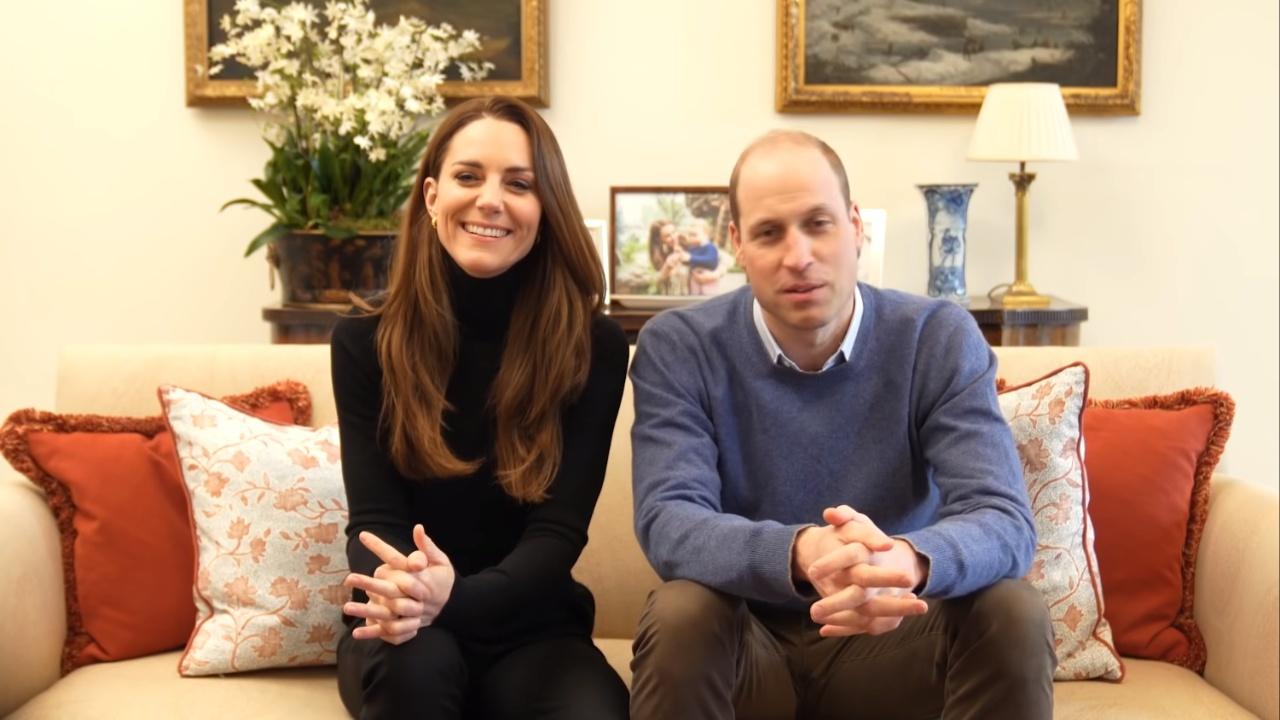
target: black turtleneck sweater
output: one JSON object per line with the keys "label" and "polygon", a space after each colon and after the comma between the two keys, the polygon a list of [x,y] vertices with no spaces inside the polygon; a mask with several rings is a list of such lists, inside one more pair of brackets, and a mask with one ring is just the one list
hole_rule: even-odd
{"label": "black turtleneck sweater", "polygon": [[562,460],[545,502],[524,505],[507,495],[496,481],[493,459],[494,423],[486,402],[499,365],[512,309],[528,263],[521,263],[495,279],[470,278],[447,257],[452,302],[459,329],[458,360],[445,394],[454,411],[446,413],[444,439],[459,458],[485,458],[477,473],[459,478],[407,478],[394,469],[380,425],[382,374],[376,351],[377,316],[343,318],[334,329],[331,348],[333,386],[338,412],[344,480],[349,506],[347,554],[352,571],[371,575],[382,562],[359,542],[357,533],[368,530],[407,554],[414,549],[410,531],[417,522],[452,561],[457,577],[449,599],[434,624],[466,638],[509,642],[539,632],[591,631],[595,607],[589,592],[569,574],[587,540],[588,525],[601,488],[625,378],[629,347],[618,323],[599,314],[592,322],[590,372],[584,389],[562,415]]}

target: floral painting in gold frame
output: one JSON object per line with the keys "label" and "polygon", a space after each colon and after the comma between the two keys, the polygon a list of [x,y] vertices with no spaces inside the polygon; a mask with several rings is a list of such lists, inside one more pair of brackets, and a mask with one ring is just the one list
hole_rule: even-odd
{"label": "floral painting in gold frame", "polygon": [[1094,114],[1139,114],[1140,0],[891,0],[778,0],[776,106],[780,112],[977,112],[989,84],[997,82],[1054,82],[1061,85],[1068,110]]}
{"label": "floral painting in gold frame", "polygon": [[[475,59],[494,63],[495,67],[484,80],[465,83],[452,78],[443,84],[441,94],[448,100],[495,94],[514,96],[539,107],[547,107],[549,100],[546,30],[546,0],[368,0],[380,22],[393,24],[400,15],[420,18],[431,24],[447,22],[459,29],[473,29],[480,33],[485,47]],[[233,11],[235,0],[184,0],[186,102],[187,106],[242,104],[254,91],[254,80],[243,66],[229,66],[217,76],[209,77],[203,70],[207,65],[208,49],[225,38],[218,24],[219,18]],[[310,0],[319,7],[323,4]]]}

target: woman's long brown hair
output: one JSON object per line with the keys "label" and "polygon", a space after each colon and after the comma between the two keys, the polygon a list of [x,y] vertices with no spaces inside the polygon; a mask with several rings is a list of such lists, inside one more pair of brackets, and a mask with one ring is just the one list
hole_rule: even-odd
{"label": "woman's long brown hair", "polygon": [[371,312],[381,315],[377,332],[377,350],[383,374],[383,423],[392,460],[402,475],[421,478],[465,476],[479,469],[483,458],[458,458],[444,439],[444,415],[450,408],[444,394],[457,360],[458,328],[450,297],[443,247],[429,220],[422,189],[426,177],[438,179],[450,142],[460,129],[484,117],[513,123],[525,130],[531,145],[535,188],[542,210],[538,237],[524,262],[529,263],[517,295],[499,368],[487,403],[495,421],[494,462],[497,479],[508,494],[523,502],[543,501],[560,464],[562,452],[561,414],[584,387],[591,359],[591,320],[602,309],[603,271],[573,193],[558,142],[543,119],[525,103],[504,96],[472,99],[455,107],[436,128],[427,146],[400,230],[385,303]]}

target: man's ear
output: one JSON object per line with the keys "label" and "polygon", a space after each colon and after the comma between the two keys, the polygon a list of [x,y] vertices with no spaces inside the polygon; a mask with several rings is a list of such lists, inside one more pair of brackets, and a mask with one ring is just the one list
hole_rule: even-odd
{"label": "man's ear", "polygon": [[735,222],[731,221],[728,228],[729,236],[734,250],[735,258],[740,266],[741,264],[741,251],[742,239]]}
{"label": "man's ear", "polygon": [[855,242],[857,250],[857,257],[860,257],[865,244],[865,238],[864,227],[860,213],[860,210],[855,202],[851,202],[849,210],[849,219],[854,228],[855,236]]}

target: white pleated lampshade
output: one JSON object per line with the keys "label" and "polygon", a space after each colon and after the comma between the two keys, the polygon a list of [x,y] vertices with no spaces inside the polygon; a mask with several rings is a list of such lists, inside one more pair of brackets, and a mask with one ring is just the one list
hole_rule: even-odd
{"label": "white pleated lampshade", "polygon": [[997,83],[989,86],[976,122],[968,153],[968,159],[987,161],[1076,161],[1078,154],[1069,119],[1059,85],[1050,83]]}

